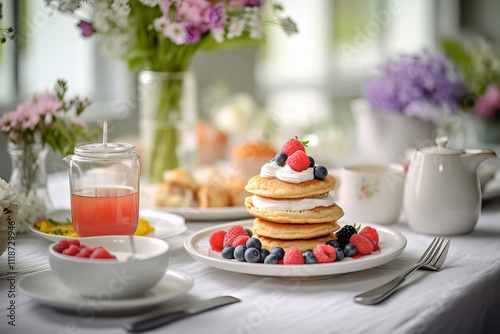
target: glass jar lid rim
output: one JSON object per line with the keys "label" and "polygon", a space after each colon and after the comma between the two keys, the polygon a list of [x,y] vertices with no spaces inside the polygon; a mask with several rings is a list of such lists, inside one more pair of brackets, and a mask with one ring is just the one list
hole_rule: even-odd
{"label": "glass jar lid rim", "polygon": [[85,144],[80,144],[75,147],[74,151],[76,156],[113,156],[113,157],[130,155],[135,154],[135,146],[131,144],[125,143],[109,143],[105,144],[101,143],[87,143]]}

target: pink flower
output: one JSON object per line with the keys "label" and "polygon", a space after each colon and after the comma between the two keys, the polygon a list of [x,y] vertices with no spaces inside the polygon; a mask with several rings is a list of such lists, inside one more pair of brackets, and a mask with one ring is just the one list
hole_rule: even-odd
{"label": "pink flower", "polygon": [[229,0],[228,3],[229,6],[236,7],[242,7],[249,6],[253,7],[254,6],[261,6],[261,1],[259,0]]}
{"label": "pink flower", "polygon": [[57,99],[54,95],[48,92],[44,93],[44,94],[37,98],[37,102],[36,107],[40,115],[52,115],[59,118],[60,114],[58,111],[62,106],[62,102]]}
{"label": "pink flower", "polygon": [[484,94],[477,99],[474,108],[475,113],[481,117],[488,118],[494,117],[496,113],[500,113],[500,87],[495,84],[489,84]]}
{"label": "pink flower", "polygon": [[88,37],[91,36],[94,32],[94,30],[92,24],[85,21],[80,21],[80,23],[76,25],[82,30],[82,34],[84,37]]}
{"label": "pink flower", "polygon": [[224,8],[221,4],[217,4],[207,9],[204,13],[204,21],[209,25],[210,29],[220,29],[224,27],[227,21],[228,16]]}
{"label": "pink flower", "polygon": [[0,119],[0,126],[1,130],[5,132],[9,132],[13,127],[12,126],[12,121],[14,117],[14,111],[9,112],[5,113],[4,113]]}
{"label": "pink flower", "polygon": [[187,1],[183,1],[180,5],[177,11],[177,17],[179,21],[185,21],[189,23],[190,23],[190,25],[196,26],[203,22],[203,19],[202,12],[201,8],[196,5],[198,4],[193,4]]}
{"label": "pink flower", "polygon": [[34,130],[37,125],[40,121],[40,115],[37,108],[33,105],[31,101],[27,101],[19,105],[15,112],[15,116],[13,121],[21,125],[23,129],[29,129]]}
{"label": "pink flower", "polygon": [[71,123],[72,123],[83,128],[87,131],[89,131],[89,127],[88,124],[79,118],[75,116],[74,115],[71,119]]}

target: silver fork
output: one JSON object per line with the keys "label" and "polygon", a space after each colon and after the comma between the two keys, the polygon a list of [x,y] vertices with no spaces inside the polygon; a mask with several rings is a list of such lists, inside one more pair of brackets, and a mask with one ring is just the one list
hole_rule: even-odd
{"label": "silver fork", "polygon": [[436,271],[440,269],[444,262],[448,252],[450,244],[450,239],[435,238],[427,249],[417,263],[410,268],[404,273],[387,283],[381,286],[354,297],[354,301],[359,303],[371,305],[372,304],[376,304],[382,301],[392,294],[401,283],[410,275],[419,268]]}

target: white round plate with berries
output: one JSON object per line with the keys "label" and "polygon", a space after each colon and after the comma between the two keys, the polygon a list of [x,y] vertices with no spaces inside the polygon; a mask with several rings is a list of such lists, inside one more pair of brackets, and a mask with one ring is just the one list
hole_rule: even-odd
{"label": "white round plate with berries", "polygon": [[[350,257],[346,257],[340,261],[328,263],[306,264],[297,264],[289,265],[241,262],[235,259],[227,259],[222,257],[222,253],[214,251],[211,247],[209,241],[212,234],[220,230],[226,231],[236,225],[240,225],[246,229],[252,229],[254,219],[250,219],[216,226],[205,229],[193,234],[185,240],[184,246],[188,253],[195,259],[200,262],[219,269],[240,273],[264,276],[287,277],[307,277],[330,276],[364,270],[384,264],[394,259],[400,255],[406,247],[407,241],[403,234],[395,230],[385,226],[373,224],[360,224],[362,229],[369,225],[377,231],[379,238],[378,245],[381,249],[356,259]],[[350,223],[339,221],[339,226],[350,225]]]}

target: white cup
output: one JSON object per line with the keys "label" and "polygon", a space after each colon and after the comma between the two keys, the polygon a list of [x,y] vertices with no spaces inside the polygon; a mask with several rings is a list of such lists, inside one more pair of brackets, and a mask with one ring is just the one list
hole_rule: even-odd
{"label": "white cup", "polygon": [[402,205],[405,170],[403,166],[398,164],[386,164],[382,165],[357,165],[342,168],[340,172],[338,196],[339,198],[338,203],[343,209],[345,213],[344,219],[347,221],[358,222],[382,224],[391,224],[397,222],[401,211]]}

